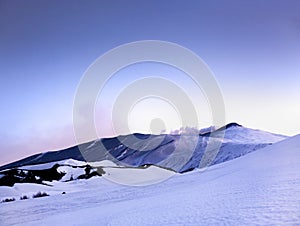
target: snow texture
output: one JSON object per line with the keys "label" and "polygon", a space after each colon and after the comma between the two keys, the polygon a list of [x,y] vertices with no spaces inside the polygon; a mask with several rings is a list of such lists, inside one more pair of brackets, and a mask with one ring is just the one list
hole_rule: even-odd
{"label": "snow texture", "polygon": [[0,187],[1,197],[12,197],[38,191],[48,192],[50,196],[37,199],[32,199],[0,204],[0,225],[300,225],[300,136],[298,135],[239,158],[209,167],[205,169],[200,169],[184,174],[176,174],[168,180],[160,183],[142,187],[124,186],[110,182],[103,177],[97,177],[86,180],[82,180],[67,182],[52,182],[53,187],[38,185],[18,184],[11,188],[5,187]]}

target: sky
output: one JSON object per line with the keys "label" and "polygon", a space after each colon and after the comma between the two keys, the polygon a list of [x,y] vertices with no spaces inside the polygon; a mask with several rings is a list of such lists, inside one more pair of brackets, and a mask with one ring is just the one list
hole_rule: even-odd
{"label": "sky", "polygon": [[[85,71],[97,58],[113,48],[126,43],[142,40],[161,40],[176,43],[191,50],[201,57],[213,72],[223,95],[226,113],[226,122],[236,122],[244,126],[292,136],[300,133],[300,63],[300,2],[296,0],[242,1],[108,1],[101,0],[97,1],[17,0],[0,0],[0,96],[1,100],[0,135],[0,164],[7,163],[35,153],[55,150],[74,145],[76,141],[73,130],[73,103],[78,85]],[[211,118],[204,95],[195,87],[187,76],[170,66],[144,63],[126,68],[115,75],[107,84],[95,107],[97,130],[100,137],[115,135],[110,120],[111,111],[116,97],[124,87],[142,76],[162,76],[183,87],[193,101],[200,116],[198,128],[211,125]],[[175,109],[163,100],[147,98],[135,104],[128,118],[131,130],[137,132],[148,132],[150,119],[159,117],[164,119],[170,131],[181,125]]]}

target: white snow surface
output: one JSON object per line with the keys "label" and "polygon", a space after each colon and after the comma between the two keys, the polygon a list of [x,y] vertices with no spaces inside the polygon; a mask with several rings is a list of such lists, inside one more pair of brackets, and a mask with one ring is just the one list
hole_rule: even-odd
{"label": "white snow surface", "polygon": [[20,167],[18,167],[19,169],[34,170],[41,170],[48,169],[52,167],[56,164],[63,165],[81,166],[88,164],[86,162],[82,161],[80,161],[72,159],[68,159],[64,160],[53,162],[46,163],[42,164],[32,165],[28,165]]}
{"label": "white snow surface", "polygon": [[111,161],[107,160],[102,160],[104,161],[89,162],[87,163],[93,167],[108,166],[117,166],[117,164]]}
{"label": "white snow surface", "polygon": [[[300,134],[239,158],[203,169],[183,174],[178,174],[163,182],[143,187],[125,186],[113,183],[102,177],[68,182],[52,182],[53,187],[38,185],[18,184],[12,188],[0,187],[0,195],[8,197],[18,194],[35,191],[44,191],[50,194],[49,197],[4,203],[0,203],[0,225],[300,225]],[[63,190],[66,194],[62,195]]]}
{"label": "white snow surface", "polygon": [[249,143],[254,144],[271,143],[275,143],[283,140],[287,138],[287,136],[276,134],[270,133],[265,131],[247,128],[248,127],[238,126],[233,126],[226,129],[226,133],[224,139],[221,141],[224,142],[245,143],[245,144]]}
{"label": "white snow surface", "polygon": [[85,173],[85,169],[83,168],[75,168],[67,166],[62,166],[58,167],[57,171],[60,172],[66,173],[65,174],[61,179],[60,181],[67,181],[71,180],[76,179],[81,175],[84,175]]}
{"label": "white snow surface", "polygon": [[175,172],[167,170],[154,166],[150,166],[150,167],[143,169],[136,168],[114,167],[107,167],[103,169],[106,173],[102,176],[113,182],[116,182],[124,185],[141,186],[149,185],[163,181],[169,178],[175,174]]}

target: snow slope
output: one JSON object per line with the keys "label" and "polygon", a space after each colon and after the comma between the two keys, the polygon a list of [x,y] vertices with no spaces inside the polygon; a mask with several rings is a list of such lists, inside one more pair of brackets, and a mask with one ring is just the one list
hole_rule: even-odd
{"label": "snow slope", "polygon": [[102,177],[64,183],[58,182],[54,183],[54,187],[44,189],[69,189],[65,195],[58,194],[43,198],[0,204],[0,225],[300,225],[300,135],[298,135],[239,158],[204,169],[197,170],[184,174],[177,174],[168,180],[162,183],[142,187],[122,186],[106,180]]}
{"label": "snow slope", "polygon": [[[275,143],[284,139],[288,137],[282,135],[270,133],[269,132],[253,129],[247,128],[234,123],[231,124],[227,125],[225,136],[223,140],[223,142],[243,143],[244,144],[260,144],[269,142],[270,143]],[[216,132],[211,134],[212,137],[219,137],[220,134],[217,130]]]}
{"label": "snow slope", "polygon": [[[32,166],[33,169],[38,169],[40,170],[45,169],[59,163],[58,172],[66,173],[60,180],[44,181],[44,185],[33,183],[16,183],[13,187],[4,186],[0,186],[0,201],[9,198],[15,198],[16,200],[25,195],[30,198],[34,194],[42,190],[42,191],[52,195],[60,194],[63,192],[72,192],[81,190],[80,186],[75,186],[78,184],[85,184],[85,181],[78,181],[78,176],[85,174],[85,168],[79,168],[75,166],[83,166],[87,163],[71,160],[68,160],[37,165]],[[155,166],[146,166],[137,168],[119,167],[108,161],[103,161],[96,164],[105,173],[101,176],[109,181],[116,182],[120,184],[136,186],[143,186],[160,182],[169,178],[175,174],[175,172]],[[88,190],[88,186],[82,189],[84,190]],[[32,168],[30,166],[23,168]],[[94,171],[97,169],[92,169],[90,170]]]}
{"label": "snow slope", "polygon": [[106,173],[102,176],[105,178],[113,182],[114,182],[125,185],[140,186],[150,185],[152,184],[161,182],[169,178],[175,174],[175,172],[157,167],[155,166],[150,166],[144,169],[136,168],[112,167],[107,167],[103,169]]}
{"label": "snow slope", "polygon": [[35,170],[39,170],[48,169],[52,167],[56,164],[63,165],[79,166],[83,166],[87,164],[86,162],[76,160],[72,159],[68,159],[59,161],[54,161],[47,163],[34,165],[30,165],[18,167],[18,169]]}

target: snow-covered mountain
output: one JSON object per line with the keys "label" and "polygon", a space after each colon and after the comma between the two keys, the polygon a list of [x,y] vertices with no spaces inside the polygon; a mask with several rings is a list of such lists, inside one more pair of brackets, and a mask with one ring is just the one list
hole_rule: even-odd
{"label": "snow-covered mountain", "polygon": [[68,182],[52,182],[50,186],[45,186],[33,184],[17,184],[13,187],[0,187],[0,198],[18,197],[22,194],[33,194],[39,191],[47,192],[51,196],[38,199],[20,200],[13,202],[0,204],[0,225],[122,225],[300,225],[300,198],[299,194],[300,186],[300,134],[233,160],[211,166],[205,169],[197,169],[192,172],[181,174],[176,174],[168,180],[160,183],[142,187],[126,186],[121,186],[102,177],[95,177],[88,180],[76,180]]}
{"label": "snow-covered mountain", "polygon": [[[108,160],[122,166],[126,166],[137,167],[145,165],[154,165],[170,169],[179,172],[186,172],[198,168],[202,158],[209,144],[215,142],[220,142],[221,145],[216,157],[209,163],[212,165],[233,159],[282,140],[287,137],[257,130],[247,128],[235,123],[231,123],[224,127],[214,131],[205,133],[201,132],[197,135],[198,140],[195,148],[192,153],[188,153],[187,151],[190,140],[195,138],[195,136],[184,135],[186,146],[180,146],[181,150],[177,152],[175,158],[169,158],[177,149],[181,141],[182,145],[182,135],[174,135],[168,134],[158,135],[134,134],[134,138],[138,138],[138,141],[134,140],[131,135],[122,136],[111,138],[105,138],[76,146],[60,151],[48,152],[34,155],[13,163],[0,167],[0,170],[28,165],[32,165],[70,159],[81,161],[86,161],[90,162]],[[129,143],[130,147],[125,145]]]}

